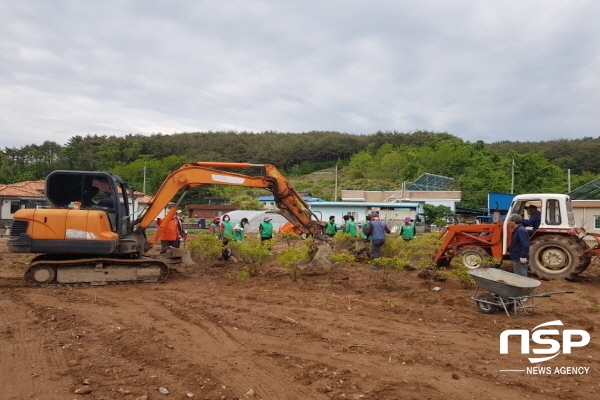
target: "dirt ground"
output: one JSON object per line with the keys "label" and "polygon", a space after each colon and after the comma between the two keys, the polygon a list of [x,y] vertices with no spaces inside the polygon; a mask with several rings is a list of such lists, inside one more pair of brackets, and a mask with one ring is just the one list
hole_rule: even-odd
{"label": "dirt ground", "polygon": [[[499,312],[490,315],[481,313],[471,298],[475,287],[464,288],[455,277],[433,284],[442,288],[433,292],[415,271],[374,270],[367,266],[299,274],[298,282],[293,282],[274,261],[268,261],[258,276],[242,282],[235,279],[242,266],[238,264],[197,265],[173,270],[165,283],[90,287],[28,287],[22,279],[31,255],[6,253],[6,239],[0,239],[0,398],[6,400],[29,399],[291,399],[586,399],[599,398],[600,387],[600,263],[594,262],[578,282],[544,281],[535,293],[571,290],[576,292],[536,300],[536,314],[527,317],[521,310],[515,320]],[[499,354],[500,332],[509,329],[533,330],[537,325],[554,320],[562,321],[564,329],[584,329],[592,336],[589,344],[540,364],[529,363],[530,354],[521,354],[518,338],[510,338],[509,354]],[[588,367],[586,374],[555,374],[555,367]],[[552,374],[527,373],[527,366],[551,366]]]}

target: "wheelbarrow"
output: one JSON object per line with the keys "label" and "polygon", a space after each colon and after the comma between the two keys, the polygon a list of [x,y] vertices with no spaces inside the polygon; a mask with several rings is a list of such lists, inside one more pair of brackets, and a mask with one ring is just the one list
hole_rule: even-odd
{"label": "wheelbarrow", "polygon": [[[535,312],[535,298],[542,297],[550,297],[554,294],[575,293],[572,291],[564,291],[535,294],[531,294],[541,283],[540,281],[501,270],[492,268],[484,268],[480,269],[470,270],[468,272],[478,285],[471,299],[476,301],[478,307],[481,312],[487,314],[492,314],[497,310],[504,310],[509,318],[516,318],[518,310],[523,310],[526,315],[533,315]],[[480,288],[489,292],[478,294]]]}

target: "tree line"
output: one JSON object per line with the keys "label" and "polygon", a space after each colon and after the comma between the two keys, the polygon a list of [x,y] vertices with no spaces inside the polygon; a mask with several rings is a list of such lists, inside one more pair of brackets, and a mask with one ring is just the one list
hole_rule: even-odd
{"label": "tree line", "polygon": [[[369,135],[358,135],[329,131],[315,131],[303,133],[268,132],[227,132],[197,132],[193,133],[113,136],[73,136],[64,146],[52,141],[15,148],[6,147],[0,151],[0,183],[5,184],[28,180],[42,180],[50,172],[57,169],[110,171],[123,177],[140,191],[144,185],[148,195],[155,192],[166,175],[178,164],[189,161],[211,161],[264,163],[273,164],[290,177],[306,175],[318,170],[337,165],[345,170],[338,189],[400,189],[404,182],[412,182],[424,172],[455,178],[448,189],[462,190],[465,207],[485,207],[487,192],[509,192],[512,186],[514,193],[551,192],[567,192],[567,170],[571,170],[571,187],[575,188],[596,178],[600,173],[600,161],[593,156],[600,150],[600,138],[566,139],[538,142],[513,142],[503,141],[487,144],[482,141],[469,142],[444,132],[419,131],[406,133],[398,132],[379,132]],[[221,194],[229,189],[222,187],[215,189],[205,188],[203,194]],[[514,181],[511,177],[514,159]]]}

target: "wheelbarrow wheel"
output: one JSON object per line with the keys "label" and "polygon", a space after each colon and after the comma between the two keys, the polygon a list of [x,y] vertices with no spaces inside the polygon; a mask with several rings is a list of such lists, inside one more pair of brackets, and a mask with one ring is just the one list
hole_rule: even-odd
{"label": "wheelbarrow wheel", "polygon": [[494,305],[489,303],[495,303],[496,301],[495,297],[493,295],[489,294],[484,294],[477,297],[477,305],[479,309],[482,313],[488,314],[492,314],[497,310],[497,306]]}

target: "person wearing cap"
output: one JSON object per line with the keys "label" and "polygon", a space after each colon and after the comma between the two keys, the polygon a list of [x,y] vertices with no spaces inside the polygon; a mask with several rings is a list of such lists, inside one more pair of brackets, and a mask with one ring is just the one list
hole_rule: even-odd
{"label": "person wearing cap", "polygon": [[233,229],[234,230],[233,235],[233,239],[236,241],[241,242],[244,240],[245,234],[245,228],[248,224],[249,222],[247,218],[243,218],[237,223],[236,223]]}
{"label": "person wearing cap", "polygon": [[181,242],[187,235],[187,233],[183,228],[183,218],[182,211],[177,209],[175,218],[178,222],[178,226],[179,234],[175,248],[180,248]]}
{"label": "person wearing cap", "polygon": [[212,223],[208,226],[210,234],[220,238],[220,234],[219,229],[220,219],[219,217],[215,217]]}
{"label": "person wearing cap", "polygon": [[162,218],[160,226],[162,232],[160,237],[161,241],[161,254],[165,252],[170,247],[179,248],[180,243],[181,239],[180,230],[180,224],[178,219],[175,217],[169,220],[163,219]]}
{"label": "person wearing cap", "polygon": [[414,224],[411,223],[415,220],[407,216],[404,220],[404,225],[401,226],[399,234],[405,241],[409,241],[413,239],[416,235],[416,228]]}
{"label": "person wearing cap", "polygon": [[525,207],[529,215],[529,219],[522,219],[522,225],[526,227],[530,225],[533,229],[528,231],[530,236],[538,229],[541,223],[541,214],[535,205],[530,205]]}
{"label": "person wearing cap", "polygon": [[385,243],[386,238],[386,234],[392,233],[385,222],[380,219],[378,214],[371,214],[371,221],[368,227],[366,232],[367,236],[371,236],[372,249],[371,250],[371,258],[376,259],[380,257],[380,249]]}
{"label": "person wearing cap", "polygon": [[271,222],[271,217],[267,216],[266,216],[260,224],[259,227],[259,231],[261,242],[267,241],[272,239],[273,237],[273,226]]}

